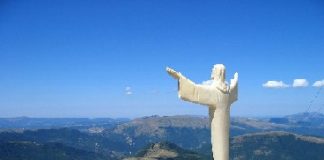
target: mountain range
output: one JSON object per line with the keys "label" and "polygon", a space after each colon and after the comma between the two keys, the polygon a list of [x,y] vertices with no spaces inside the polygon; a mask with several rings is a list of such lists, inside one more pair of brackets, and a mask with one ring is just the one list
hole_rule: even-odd
{"label": "mountain range", "polygon": [[[102,119],[98,120],[88,119],[83,119],[82,121],[71,119],[47,119],[43,121],[39,119],[28,118],[28,123],[22,120],[8,119],[1,119],[0,128],[0,159],[41,159],[46,155],[55,159],[87,159],[87,157],[94,157],[91,159],[147,159],[158,158],[161,153],[166,158],[171,155],[171,159],[185,159],[182,157],[197,157],[193,159],[211,159],[211,150],[209,121],[207,117],[199,116],[151,116],[131,120],[123,119]],[[231,159],[239,160],[250,159],[318,159],[324,156],[321,152],[324,148],[324,141],[321,137],[324,132],[324,115],[317,113],[302,113],[283,117],[263,118],[253,118],[235,117],[231,118]],[[13,154],[15,150],[19,151],[20,154]],[[20,127],[15,128],[13,124]],[[34,126],[29,128],[25,126]],[[52,124],[51,128],[48,124]],[[58,121],[61,123],[54,123]]]}

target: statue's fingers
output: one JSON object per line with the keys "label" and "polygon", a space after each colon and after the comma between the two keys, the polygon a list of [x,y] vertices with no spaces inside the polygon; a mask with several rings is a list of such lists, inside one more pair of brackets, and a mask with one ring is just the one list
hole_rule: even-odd
{"label": "statue's fingers", "polygon": [[171,75],[175,73],[174,70],[168,69],[167,68],[167,72]]}
{"label": "statue's fingers", "polygon": [[171,71],[168,71],[168,74],[174,78],[176,78],[176,73]]}
{"label": "statue's fingers", "polygon": [[238,75],[237,71],[234,75],[234,79],[237,80],[238,80]]}
{"label": "statue's fingers", "polygon": [[236,86],[238,82],[238,74],[237,71],[234,75],[234,78],[230,80],[230,87],[232,88]]}
{"label": "statue's fingers", "polygon": [[166,70],[170,75],[172,72],[176,72],[174,70],[168,67],[167,66]]}
{"label": "statue's fingers", "polygon": [[167,68],[167,71],[170,72],[176,73],[176,71],[175,70],[171,68]]}
{"label": "statue's fingers", "polygon": [[167,67],[166,69],[169,75],[170,75],[174,78],[177,79],[181,78],[180,77],[179,73],[174,70],[171,68]]}

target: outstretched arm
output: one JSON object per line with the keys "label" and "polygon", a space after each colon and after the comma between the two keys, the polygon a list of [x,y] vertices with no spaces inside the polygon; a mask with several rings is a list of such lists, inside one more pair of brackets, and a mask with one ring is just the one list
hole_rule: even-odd
{"label": "outstretched arm", "polygon": [[231,104],[237,100],[238,98],[238,74],[237,71],[234,75],[234,79],[231,79],[230,86],[230,92],[229,90],[230,94],[230,104]]}
{"label": "outstretched arm", "polygon": [[183,99],[183,100],[195,103],[206,105],[212,105],[216,103],[216,98],[212,97],[211,90],[208,86],[205,86],[196,84],[189,79],[188,79],[180,73],[172,69],[167,67],[167,72],[173,77],[178,80],[178,94],[179,98]]}

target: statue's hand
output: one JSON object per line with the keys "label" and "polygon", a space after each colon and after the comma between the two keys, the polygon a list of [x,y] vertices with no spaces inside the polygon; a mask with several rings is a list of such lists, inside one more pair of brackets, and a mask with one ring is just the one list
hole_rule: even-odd
{"label": "statue's hand", "polygon": [[180,79],[181,75],[182,77],[181,73],[177,72],[171,68],[167,67],[166,70],[170,76],[171,76],[176,79]]}
{"label": "statue's hand", "polygon": [[237,86],[238,80],[238,75],[237,71],[234,75],[234,77],[233,79],[231,79],[230,85],[232,89],[234,87]]}
{"label": "statue's hand", "polygon": [[234,80],[236,84],[238,81],[238,74],[237,71],[234,75]]}

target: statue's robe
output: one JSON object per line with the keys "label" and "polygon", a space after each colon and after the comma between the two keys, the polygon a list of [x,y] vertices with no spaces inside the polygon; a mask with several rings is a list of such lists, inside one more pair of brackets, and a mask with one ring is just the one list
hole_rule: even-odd
{"label": "statue's robe", "polygon": [[[230,112],[230,106],[233,102],[237,100],[237,83],[231,82],[231,86],[228,88],[226,84],[223,82],[213,80],[213,83],[210,85],[202,85],[196,84],[183,76],[179,78],[178,85],[178,97],[184,100],[191,102],[208,106],[209,110],[209,116],[211,124],[211,140],[213,148],[212,149],[215,160],[228,160],[229,156],[229,134]],[[216,153],[216,147],[218,152],[219,154]]]}

